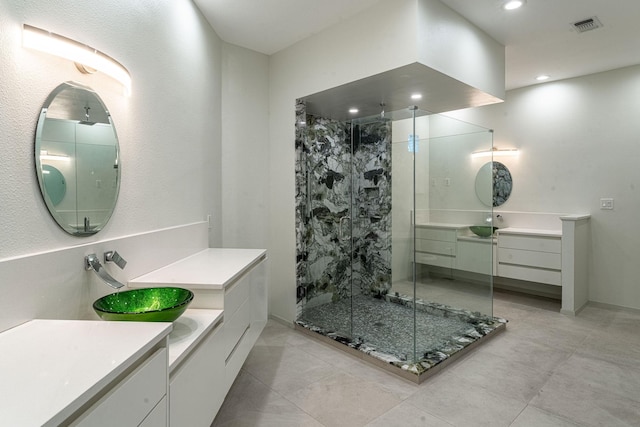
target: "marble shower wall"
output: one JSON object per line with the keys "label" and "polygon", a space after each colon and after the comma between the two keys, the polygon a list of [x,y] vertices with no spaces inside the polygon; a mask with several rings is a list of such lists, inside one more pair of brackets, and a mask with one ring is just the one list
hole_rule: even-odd
{"label": "marble shower wall", "polygon": [[[344,299],[356,293],[381,297],[388,293],[391,286],[391,122],[382,120],[358,124],[343,122],[307,115],[303,101],[296,104],[296,178],[297,290],[298,312],[305,304],[313,305]],[[353,288],[349,282],[353,273]]]}

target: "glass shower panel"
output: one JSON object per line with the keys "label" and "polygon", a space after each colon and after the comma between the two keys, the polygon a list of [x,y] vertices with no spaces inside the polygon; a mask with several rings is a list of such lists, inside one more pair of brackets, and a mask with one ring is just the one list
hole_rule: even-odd
{"label": "glass shower panel", "polygon": [[[492,179],[478,172],[482,165],[471,154],[476,151],[492,149],[492,131],[442,115],[433,115],[428,117],[428,133],[422,145],[428,146],[428,155],[416,157],[416,182],[426,182],[429,190],[419,194],[416,186],[416,224],[417,242],[434,260],[424,257],[425,262],[416,264],[416,297],[455,309],[492,316],[493,310],[492,295],[494,240],[492,236],[477,236],[470,226],[482,226],[480,232],[490,230],[493,223],[493,207],[482,203],[477,194],[477,190],[492,193]],[[420,172],[428,170],[428,175]]]}
{"label": "glass shower panel", "polygon": [[478,225],[490,230],[493,223],[493,206],[483,204],[481,195],[492,194],[492,176],[483,165],[491,161],[472,158],[472,152],[492,148],[492,134],[489,130],[448,117],[409,108],[375,116],[343,121],[307,115],[304,104],[299,104],[296,135],[296,201],[298,325],[327,336],[394,365],[420,373],[477,339],[487,317],[492,315],[493,238],[474,235],[470,226]]}

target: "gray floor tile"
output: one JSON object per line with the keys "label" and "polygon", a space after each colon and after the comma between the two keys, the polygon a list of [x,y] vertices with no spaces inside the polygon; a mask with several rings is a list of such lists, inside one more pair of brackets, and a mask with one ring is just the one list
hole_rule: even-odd
{"label": "gray floor tile", "polygon": [[535,370],[551,372],[555,370],[559,364],[569,358],[572,353],[570,351],[554,348],[542,343],[530,341],[520,338],[519,334],[507,327],[507,330],[477,349],[477,352],[488,353],[508,359],[530,367]]}
{"label": "gray floor tile", "polygon": [[253,349],[244,365],[245,369],[263,383],[279,393],[292,393],[318,380],[331,375],[335,373],[335,368],[320,359],[293,346],[280,347],[260,346]]}
{"label": "gray floor tile", "polygon": [[597,388],[608,394],[616,394],[622,397],[638,402],[638,412],[640,416],[640,369],[633,368],[603,360],[574,354],[556,370],[556,375],[565,377],[569,380],[578,381],[587,385],[591,388]]}
{"label": "gray floor tile", "polygon": [[452,425],[424,411],[423,411],[408,403],[402,403],[366,425],[368,427],[448,427],[452,427]]}
{"label": "gray floor tile", "polygon": [[452,368],[449,372],[456,376],[461,377],[474,384],[482,387],[504,397],[517,399],[527,404],[537,393],[551,375],[551,373],[540,369],[536,369],[529,365],[518,362],[505,357],[485,352],[476,352],[459,365]]}
{"label": "gray floor tile", "polygon": [[640,422],[640,406],[637,401],[631,400],[598,387],[594,387],[588,382],[565,375],[559,374],[554,374],[540,391],[537,396],[532,399],[531,404],[539,408],[570,420],[582,426],[591,426],[595,427],[638,426]]}
{"label": "gray floor tile", "polygon": [[390,393],[385,391],[372,382],[367,382],[348,374],[337,374],[317,381],[300,390],[286,395],[289,400],[326,426],[363,426],[400,403],[400,400]]}
{"label": "gray floor tile", "polygon": [[579,425],[555,415],[529,405],[521,413],[511,425],[510,427],[579,427]]}
{"label": "gray floor tile", "polygon": [[456,426],[472,426],[476,427],[487,426],[494,427],[509,426],[526,406],[524,402],[497,394],[456,375],[449,373],[444,373],[431,379],[428,385],[411,396],[406,401],[416,407]]}
{"label": "gray floor tile", "polygon": [[[534,427],[557,426],[640,426],[640,334],[636,331],[640,322],[640,312],[590,304],[575,317],[560,315],[558,302],[509,293],[495,292],[494,314],[509,319],[506,331],[488,341],[419,386],[392,375],[277,322],[270,321],[256,344],[216,418],[214,426],[411,426],[491,426]],[[468,296],[446,287],[451,283],[441,280],[419,290],[453,301],[469,302]]]}
{"label": "gray floor tile", "polygon": [[241,370],[226,398],[212,425],[214,427],[231,426],[322,426],[319,422],[245,371]]}

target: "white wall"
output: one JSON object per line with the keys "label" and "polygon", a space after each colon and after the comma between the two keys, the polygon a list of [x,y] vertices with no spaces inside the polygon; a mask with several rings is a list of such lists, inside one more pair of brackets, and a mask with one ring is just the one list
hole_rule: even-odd
{"label": "white wall", "polygon": [[[475,26],[469,24],[467,20],[437,0],[424,0],[419,2],[416,16],[418,20],[418,51],[421,62],[438,71],[501,99],[504,99],[505,64],[504,57],[504,47]],[[482,99],[471,100],[472,105],[483,105]]]}
{"label": "white wall", "polygon": [[[640,67],[636,66],[572,79],[537,85],[507,92],[506,103],[449,113],[453,116],[495,129],[495,147],[518,147],[521,151],[519,158],[508,163],[514,180],[513,195],[502,208],[507,211],[585,213],[592,213],[589,270],[589,300],[640,309],[640,264],[638,260],[640,241],[640,229],[637,225],[640,208],[640,123],[637,116],[640,109]],[[603,197],[615,198],[614,211],[600,210],[599,201]]]}
{"label": "white wall", "polygon": [[270,311],[272,316],[291,322],[295,319],[295,199],[294,167],[295,161],[295,99],[349,82],[404,65],[405,60],[412,56],[413,51],[405,42],[411,38],[411,26],[407,27],[406,23],[415,22],[413,0],[401,0],[392,2],[382,2],[353,19],[343,22],[271,56],[269,74],[270,104],[269,133],[270,144],[269,161],[270,178],[269,195],[269,243],[268,250],[272,267],[270,278]]}
{"label": "white wall", "polygon": [[222,219],[222,246],[244,248],[266,248],[268,239],[269,137],[268,133],[269,65],[269,56],[246,49],[225,43],[222,50]]}
{"label": "white wall", "polygon": [[269,240],[268,249],[272,267],[270,279],[270,309],[272,315],[289,322],[295,320],[295,292],[294,147],[295,100],[333,87],[419,61],[418,4],[428,8],[432,0],[398,0],[381,2],[357,16],[342,22],[271,56],[269,70],[270,104],[269,133],[270,137]]}
{"label": "white wall", "polygon": [[[3,173],[0,195],[2,210],[0,221],[0,290],[3,295],[20,295],[18,304],[11,298],[0,298],[1,328],[19,320],[12,305],[25,308],[21,316],[67,316],[83,294],[89,278],[83,268],[81,254],[72,264],[68,260],[69,248],[80,248],[82,253],[98,252],[106,241],[120,242],[125,247],[136,248],[136,253],[121,253],[130,262],[126,271],[137,271],[131,260],[157,257],[165,261],[203,246],[199,239],[183,242],[178,236],[168,240],[157,237],[164,228],[191,229],[187,224],[197,223],[212,214],[214,227],[208,239],[211,246],[221,243],[221,41],[190,0],[124,2],[116,0],[93,2],[74,0],[56,0],[33,2],[1,0],[0,5],[0,74],[2,78],[0,89],[0,124],[2,142],[0,146],[0,167]],[[51,218],[42,199],[34,170],[34,136],[37,117],[47,95],[60,83],[72,79],[94,88],[110,110],[120,139],[122,176],[120,196],[113,216],[105,229],[92,237],[72,237],[63,232]],[[133,81],[132,97],[124,97],[120,85],[101,74],[81,75],[71,62],[22,48],[22,23],[41,27],[88,44],[114,57],[130,70]],[[146,232],[133,246],[119,239]],[[30,255],[47,251],[46,262],[32,262]],[[29,275],[16,269],[16,263],[29,270]],[[50,304],[59,305],[59,311],[51,310]],[[180,248],[166,247],[173,244]]]}

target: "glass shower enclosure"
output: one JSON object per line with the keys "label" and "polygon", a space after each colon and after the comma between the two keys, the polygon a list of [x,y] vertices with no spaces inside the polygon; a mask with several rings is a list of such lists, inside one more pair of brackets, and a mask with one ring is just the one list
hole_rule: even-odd
{"label": "glass shower enclosure", "polygon": [[492,148],[492,132],[488,129],[411,107],[370,117],[342,120],[314,116],[306,113],[304,101],[297,104],[296,149],[297,327],[359,352],[417,382],[425,378],[428,371],[500,327],[492,313],[493,238],[476,236],[468,226],[492,227],[492,206],[483,205],[475,190],[492,192],[492,176],[478,173],[483,164],[471,156],[473,152]]}

